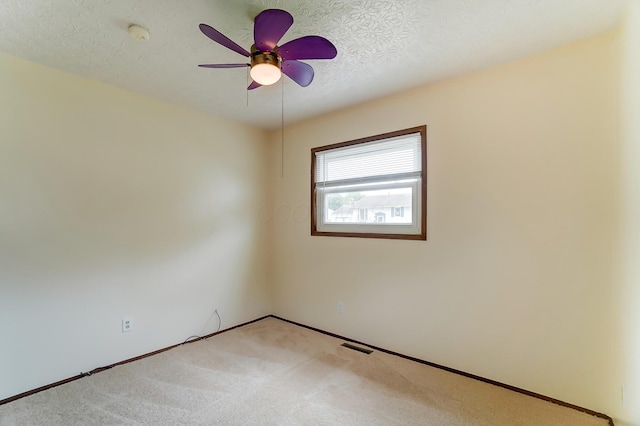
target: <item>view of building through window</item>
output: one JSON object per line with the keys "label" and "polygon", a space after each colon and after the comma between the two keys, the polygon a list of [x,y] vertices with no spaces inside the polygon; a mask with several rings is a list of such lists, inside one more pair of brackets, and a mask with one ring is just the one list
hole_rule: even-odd
{"label": "view of building through window", "polygon": [[335,223],[412,224],[412,187],[381,190],[369,190],[326,194],[324,218],[324,222]]}

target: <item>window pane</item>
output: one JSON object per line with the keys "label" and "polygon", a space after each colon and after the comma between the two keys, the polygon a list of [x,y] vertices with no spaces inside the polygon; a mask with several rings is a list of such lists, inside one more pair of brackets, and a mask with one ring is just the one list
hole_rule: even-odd
{"label": "window pane", "polygon": [[[403,187],[399,188],[337,192],[329,193],[325,195],[323,223],[382,224],[387,225],[400,224],[412,224],[412,216],[413,194],[412,187]],[[402,216],[393,214],[401,209],[406,213]]]}

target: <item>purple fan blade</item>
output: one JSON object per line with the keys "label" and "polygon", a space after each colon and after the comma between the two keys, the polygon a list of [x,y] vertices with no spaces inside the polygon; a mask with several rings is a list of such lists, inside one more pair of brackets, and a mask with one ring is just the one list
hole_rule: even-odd
{"label": "purple fan blade", "polygon": [[254,81],[248,86],[247,90],[252,90],[262,86],[262,85]]}
{"label": "purple fan blade", "polygon": [[258,14],[255,19],[254,30],[254,38],[256,49],[263,51],[271,51],[275,48],[277,44],[293,23],[293,16],[284,10],[276,9],[267,9]]}
{"label": "purple fan blade", "polygon": [[246,67],[250,66],[250,64],[244,63],[235,63],[231,64],[204,64],[198,65],[199,67],[208,68],[239,68]]}
{"label": "purple fan blade", "polygon": [[306,87],[312,82],[314,77],[314,73],[313,68],[309,65],[305,63],[294,60],[290,60],[282,62],[282,72],[293,80],[301,86]]}
{"label": "purple fan blade", "polygon": [[246,57],[250,57],[250,53],[246,50],[215,29],[208,25],[203,23],[199,25],[201,32],[214,41],[229,49],[234,51]]}
{"label": "purple fan blade", "polygon": [[333,59],[337,54],[337,50],[333,44],[328,40],[320,36],[310,35],[287,42],[278,48],[278,52],[284,60],[315,59]]}

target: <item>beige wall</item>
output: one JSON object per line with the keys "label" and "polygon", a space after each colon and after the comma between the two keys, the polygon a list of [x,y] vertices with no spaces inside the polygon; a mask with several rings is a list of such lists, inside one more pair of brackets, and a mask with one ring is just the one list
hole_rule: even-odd
{"label": "beige wall", "polygon": [[[265,179],[268,170],[265,133],[194,111],[171,105],[5,55],[0,55],[0,268],[0,399],[86,371],[183,341],[190,335],[214,332],[218,324],[212,310],[219,308],[224,328],[271,313],[267,282],[267,230],[260,221],[259,208],[267,202]],[[134,318],[134,331],[123,335],[120,322],[125,314]]]}
{"label": "beige wall", "polygon": [[617,257],[619,269],[618,285],[615,289],[616,303],[616,321],[614,325],[614,334],[618,339],[613,346],[615,351],[616,362],[615,366],[620,368],[615,376],[616,381],[614,390],[619,394],[623,392],[620,386],[624,385],[625,402],[616,416],[629,424],[640,425],[640,123],[640,1],[635,0],[631,3],[621,31],[622,62],[621,85],[621,123],[619,156],[620,166],[620,200],[619,233],[620,241]]}
{"label": "beige wall", "polygon": [[[272,220],[276,230],[275,271],[275,314],[346,336],[611,414],[619,408],[619,393],[612,392],[610,381],[612,306],[611,287],[615,230],[616,139],[618,122],[618,33],[604,35],[488,70],[424,87],[285,128],[284,178],[272,171],[276,195]],[[310,148],[420,125],[428,125],[428,242],[319,237],[309,236]],[[273,161],[279,161],[280,134],[273,134]],[[337,314],[336,302],[344,302],[344,313]]]}

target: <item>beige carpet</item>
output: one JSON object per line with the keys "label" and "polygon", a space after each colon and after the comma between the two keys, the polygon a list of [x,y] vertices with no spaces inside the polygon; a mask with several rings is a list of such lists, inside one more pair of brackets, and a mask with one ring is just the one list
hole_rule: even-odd
{"label": "beige carpet", "polygon": [[197,342],[181,346],[166,352],[118,367],[0,406],[0,425],[122,425],[137,424],[160,425],[472,425],[608,425],[606,420],[504,389],[380,352],[367,355],[340,346],[343,341],[273,318],[267,319]]}

